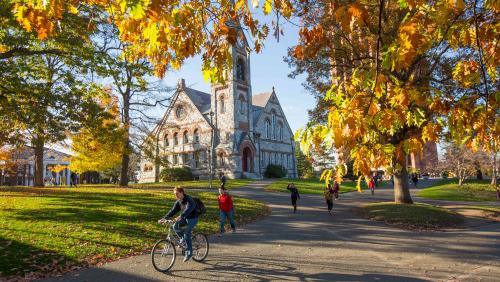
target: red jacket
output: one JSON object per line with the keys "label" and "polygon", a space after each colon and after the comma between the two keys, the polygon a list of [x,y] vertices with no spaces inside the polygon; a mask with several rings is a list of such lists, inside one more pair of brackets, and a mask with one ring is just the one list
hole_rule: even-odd
{"label": "red jacket", "polygon": [[224,194],[218,196],[218,201],[220,210],[226,212],[230,212],[233,208],[233,202],[232,198],[228,193],[224,193]]}

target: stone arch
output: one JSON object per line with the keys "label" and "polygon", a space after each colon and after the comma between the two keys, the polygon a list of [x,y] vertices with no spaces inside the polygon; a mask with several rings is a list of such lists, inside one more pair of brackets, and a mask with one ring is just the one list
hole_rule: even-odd
{"label": "stone arch", "polygon": [[246,140],[245,139],[240,146],[241,164],[242,172],[254,173],[254,167],[254,160],[256,151],[253,145],[250,141]]}

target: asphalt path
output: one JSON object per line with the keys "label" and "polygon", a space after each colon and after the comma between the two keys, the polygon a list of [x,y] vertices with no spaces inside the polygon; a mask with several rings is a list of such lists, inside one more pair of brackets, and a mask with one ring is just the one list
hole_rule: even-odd
{"label": "asphalt path", "polygon": [[204,264],[191,261],[183,263],[180,254],[170,273],[161,273],[154,270],[149,255],[137,256],[68,274],[62,277],[47,279],[43,281],[272,281],[473,281],[500,281],[500,222],[477,220],[463,228],[443,231],[406,231],[382,223],[363,219],[352,212],[353,208],[366,203],[392,200],[393,194],[391,187],[376,190],[375,195],[370,195],[369,191],[341,194],[339,200],[335,201],[333,215],[329,215],[323,197],[315,195],[300,195],[298,213],[294,214],[290,202],[290,194],[267,192],[262,189],[270,182],[260,181],[240,189],[229,191],[238,195],[266,202],[272,209],[271,216],[239,228],[235,234],[228,233],[221,237],[210,236],[210,253]]}

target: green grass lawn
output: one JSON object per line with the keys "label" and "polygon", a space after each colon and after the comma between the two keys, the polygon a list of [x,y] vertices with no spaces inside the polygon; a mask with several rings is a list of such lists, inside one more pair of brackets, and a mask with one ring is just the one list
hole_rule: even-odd
{"label": "green grass lawn", "polygon": [[[274,182],[266,187],[266,191],[285,192],[289,192],[286,188],[289,183],[294,183],[298,190],[300,194],[315,194],[322,195],[325,188],[325,182],[318,179],[279,179]],[[356,191],[356,182],[348,181],[343,181],[340,186],[340,193],[345,193],[349,192]],[[366,189],[366,184],[362,181],[362,189]]]}
{"label": "green grass lawn", "polygon": [[365,205],[359,211],[367,218],[374,220],[386,222],[388,224],[393,225],[407,229],[437,229],[456,226],[462,224],[464,220],[463,216],[443,208],[421,203],[409,204],[399,204],[386,202],[384,203],[377,203]]}
{"label": "green grass lawn", "polygon": [[[67,271],[79,266],[91,265],[146,251],[151,248],[152,244],[162,236],[163,228],[155,222],[164,215],[174,203],[173,193],[164,191],[101,187],[63,188],[4,188],[0,190],[0,278],[22,277],[32,272],[35,276],[50,273]],[[207,192],[197,193],[189,190],[191,195],[196,195],[202,198],[207,208],[207,214],[202,216],[196,230],[208,233],[216,232],[218,228],[218,207],[216,194]],[[235,197],[235,219],[240,223],[256,219],[268,213],[269,209],[261,202]]]}
{"label": "green grass lawn", "polygon": [[418,192],[417,196],[428,198],[440,200],[461,201],[496,201],[496,192],[495,188],[488,184],[489,181],[478,181],[466,183],[461,186],[460,187],[456,181],[451,181],[451,183],[439,184],[422,190]]}
{"label": "green grass lawn", "polygon": [[[172,188],[176,186],[179,186],[194,189],[205,189],[209,188],[209,180],[196,180],[194,181],[185,181],[150,183],[131,184],[130,187],[139,188]],[[256,180],[250,179],[228,179],[226,183],[226,189],[232,189],[244,186],[255,181]],[[219,187],[220,183],[219,179],[212,180],[212,187],[216,189]]]}

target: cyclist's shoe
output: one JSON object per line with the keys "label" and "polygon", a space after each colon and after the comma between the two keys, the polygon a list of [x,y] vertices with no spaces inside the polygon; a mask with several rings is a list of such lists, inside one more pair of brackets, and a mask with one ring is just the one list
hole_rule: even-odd
{"label": "cyclist's shoe", "polygon": [[186,255],[183,260],[183,262],[185,262],[189,261],[192,257],[192,255]]}

